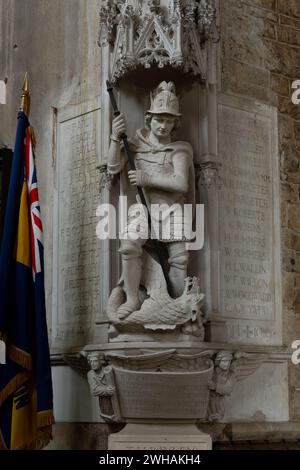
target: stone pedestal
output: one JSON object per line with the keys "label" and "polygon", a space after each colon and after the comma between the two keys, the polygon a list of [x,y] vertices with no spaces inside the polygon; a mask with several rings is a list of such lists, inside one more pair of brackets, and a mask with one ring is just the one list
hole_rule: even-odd
{"label": "stone pedestal", "polygon": [[189,424],[129,424],[120,432],[109,436],[108,443],[108,450],[212,450],[212,440],[210,435],[203,433],[197,429],[195,425]]}

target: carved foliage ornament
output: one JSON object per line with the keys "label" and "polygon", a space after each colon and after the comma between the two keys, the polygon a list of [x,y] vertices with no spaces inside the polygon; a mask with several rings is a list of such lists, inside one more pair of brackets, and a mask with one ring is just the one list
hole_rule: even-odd
{"label": "carved foliage ornament", "polygon": [[217,162],[211,162],[206,162],[200,165],[195,168],[198,178],[198,182],[201,186],[205,186],[208,189],[212,188],[220,190],[222,185],[220,174],[221,164]]}
{"label": "carved foliage ornament", "polygon": [[114,84],[128,72],[135,69],[139,65],[149,69],[155,62],[160,69],[168,65],[177,68],[181,68],[183,72],[189,72],[196,76],[200,76],[204,81],[207,77],[208,63],[208,43],[213,43],[217,40],[215,0],[176,0],[168,1],[153,0],[149,1],[133,0],[105,0],[101,2],[99,36],[98,43],[100,47],[110,45],[114,48],[111,72],[111,80]]}

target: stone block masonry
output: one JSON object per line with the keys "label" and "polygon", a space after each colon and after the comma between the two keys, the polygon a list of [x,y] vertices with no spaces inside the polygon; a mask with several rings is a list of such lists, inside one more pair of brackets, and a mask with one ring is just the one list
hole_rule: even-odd
{"label": "stone block masonry", "polygon": [[[293,81],[300,78],[300,1],[294,0],[221,0],[222,70],[222,87],[223,91],[242,95],[277,106],[279,115],[279,144],[281,191],[282,272],[283,282],[283,299],[284,344],[288,346],[296,339],[300,338],[300,214],[299,204],[300,184],[300,107],[291,103],[292,90],[291,85]],[[290,420],[300,419],[300,374],[296,367],[290,365]]]}

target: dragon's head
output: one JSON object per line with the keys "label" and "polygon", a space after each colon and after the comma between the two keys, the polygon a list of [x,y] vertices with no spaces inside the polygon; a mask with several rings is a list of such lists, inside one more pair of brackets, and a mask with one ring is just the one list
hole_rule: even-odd
{"label": "dragon's head", "polygon": [[200,293],[200,289],[198,279],[197,277],[187,277],[185,280],[185,284],[184,291],[180,299],[185,312],[193,322],[197,320],[197,318],[201,313],[201,306],[203,302],[204,298],[204,294]]}

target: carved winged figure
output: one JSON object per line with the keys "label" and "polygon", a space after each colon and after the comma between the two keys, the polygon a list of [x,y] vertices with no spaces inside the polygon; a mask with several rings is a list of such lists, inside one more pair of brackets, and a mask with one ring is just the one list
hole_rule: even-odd
{"label": "carved winged figure", "polygon": [[99,401],[100,415],[106,422],[114,422],[115,418],[113,409],[111,401],[111,397],[115,394],[115,388],[107,383],[107,380],[105,368],[105,363],[101,357],[99,353],[95,352],[88,355],[88,361],[91,368],[87,374],[87,378],[92,396],[99,397]]}
{"label": "carved winged figure", "polygon": [[220,421],[224,418],[225,412],[225,399],[232,393],[236,383],[248,377],[255,372],[264,361],[265,357],[261,355],[238,352],[233,353],[228,351],[221,351],[216,354],[214,365],[215,363],[213,378],[209,383],[210,397],[208,411],[208,417],[209,421]]}

